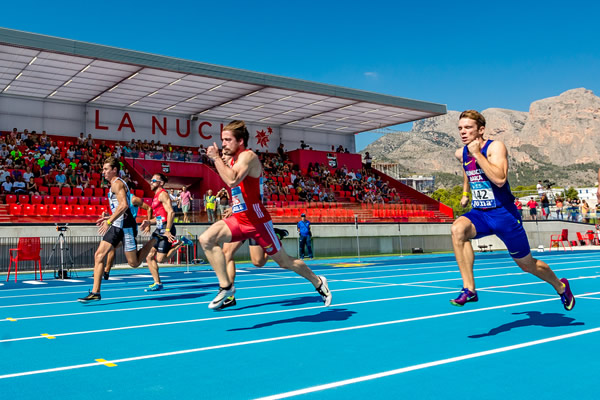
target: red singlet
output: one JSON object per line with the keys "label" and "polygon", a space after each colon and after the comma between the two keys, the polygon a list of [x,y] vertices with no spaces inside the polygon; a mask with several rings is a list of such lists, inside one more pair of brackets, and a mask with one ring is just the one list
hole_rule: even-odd
{"label": "red singlet", "polygon": [[[167,220],[167,213],[162,203],[159,199],[160,193],[165,192],[164,188],[160,188],[155,194],[151,205],[154,217],[157,218],[157,229],[161,229],[166,226]],[[158,217],[160,217],[163,219],[159,221]]]}

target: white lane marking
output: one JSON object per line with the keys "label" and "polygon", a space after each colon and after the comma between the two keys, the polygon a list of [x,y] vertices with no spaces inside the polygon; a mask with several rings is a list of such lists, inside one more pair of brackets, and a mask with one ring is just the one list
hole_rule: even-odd
{"label": "white lane marking", "polygon": [[[250,317],[285,313],[317,309],[322,309],[323,305],[317,306],[303,307],[291,309],[232,315],[176,321],[148,324],[84,331],[60,333],[51,333],[55,337],[70,336],[88,334],[126,330],[164,326],[184,324],[219,320]],[[368,327],[416,321],[456,315],[514,307],[551,301],[558,301],[559,297],[555,296],[553,298],[501,305],[472,310],[464,310],[447,313],[430,315],[399,320],[366,325],[363,327]],[[375,299],[335,304],[335,308],[356,305],[367,304],[402,300],[445,295],[455,293],[455,291],[442,292],[381,299]],[[0,343],[40,339],[40,335],[39,336],[25,337],[0,340]],[[600,294],[600,292],[589,294],[592,295]],[[581,296],[575,296],[577,299]]]}
{"label": "white lane marking", "polygon": [[[176,351],[139,356],[113,360],[107,360],[114,364],[178,355],[227,348],[299,338],[333,333],[350,331],[375,327],[392,325],[407,322],[417,321],[463,314],[479,312],[522,305],[553,301],[550,299],[540,300],[486,308],[418,317],[406,319],[368,324],[311,332],[246,341]],[[88,363],[54,368],[37,370],[1,375],[0,379],[5,379],[17,377],[48,373],[89,367],[101,365],[96,363]],[[588,330],[579,332],[572,334],[558,336],[554,338],[563,338],[577,336],[580,334],[590,333],[600,331],[600,327]],[[527,343],[544,343],[553,338],[549,338]],[[480,352],[473,354],[487,353],[485,352]],[[522,345],[514,345],[516,346],[527,347]],[[489,350],[494,351],[499,349]]]}
{"label": "white lane marking", "polygon": [[25,284],[36,285],[47,285],[47,282],[43,282],[35,280],[28,280],[27,281],[23,281],[21,282]]}
{"label": "white lane marking", "polygon": [[288,392],[262,397],[254,400],[275,400],[288,398],[353,384],[401,374],[409,372],[467,360],[520,349],[571,338],[585,335],[600,332],[600,327],[580,331],[522,343],[458,356],[430,362],[423,363],[401,368],[363,376],[315,386]]}

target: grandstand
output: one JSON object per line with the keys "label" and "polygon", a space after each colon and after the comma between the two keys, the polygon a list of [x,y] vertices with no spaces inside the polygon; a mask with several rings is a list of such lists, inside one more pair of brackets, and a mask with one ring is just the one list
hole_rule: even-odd
{"label": "grandstand", "polygon": [[[34,174],[32,190],[16,193],[7,189],[0,197],[0,222],[46,223],[51,222],[92,222],[107,206],[106,195],[108,188],[100,175],[102,159],[110,154],[119,156],[127,172],[125,176],[137,196],[148,202],[151,195],[147,181],[154,172],[169,172],[171,189],[187,186],[196,199],[193,222],[207,222],[200,199],[209,188],[216,192],[225,186],[202,153],[202,148],[218,140],[219,128],[232,119],[243,119],[248,123],[251,133],[250,147],[260,153],[266,163],[266,187],[270,189],[265,201],[276,222],[293,222],[303,211],[315,222],[415,222],[445,222],[453,220],[452,210],[377,170],[367,170],[355,150],[354,135],[359,132],[412,121],[446,113],[445,106],[437,104],[263,74],[0,28],[0,51],[6,66],[0,78],[0,143],[17,152],[3,159],[6,172],[11,177],[23,176],[31,168]],[[60,171],[67,171],[68,182],[56,181]],[[301,140],[312,148],[296,150]],[[279,144],[291,150],[279,154]],[[270,160],[282,168],[268,168]],[[46,166],[37,162],[46,157]],[[300,185],[290,179],[293,174]]]}

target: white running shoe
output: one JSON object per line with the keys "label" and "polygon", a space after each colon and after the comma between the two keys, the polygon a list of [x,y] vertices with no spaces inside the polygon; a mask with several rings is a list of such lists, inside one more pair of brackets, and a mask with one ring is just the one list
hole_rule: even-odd
{"label": "white running shoe", "polygon": [[315,290],[321,295],[321,296],[326,307],[330,306],[330,305],[332,301],[332,296],[331,292],[328,287],[327,280],[324,276],[317,276],[320,278],[321,282],[321,286]]}
{"label": "white running shoe", "polygon": [[217,296],[209,303],[208,308],[211,309],[216,309],[220,308],[227,298],[231,296],[234,296],[235,292],[235,287],[232,285],[230,289],[224,289],[220,287]]}

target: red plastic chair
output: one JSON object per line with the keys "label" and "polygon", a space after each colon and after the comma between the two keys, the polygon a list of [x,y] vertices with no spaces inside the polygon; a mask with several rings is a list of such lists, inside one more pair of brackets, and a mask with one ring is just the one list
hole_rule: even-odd
{"label": "red plastic chair", "polygon": [[15,216],[19,216],[23,214],[22,206],[17,204],[11,204],[9,210],[9,214]]}
{"label": "red plastic chair", "polygon": [[47,205],[37,204],[35,205],[36,209],[36,215],[41,216],[47,216],[48,214],[48,207]]}
{"label": "red plastic chair", "polygon": [[591,245],[592,243],[592,242],[587,236],[583,236],[581,232],[576,232],[578,240],[582,245]]}
{"label": "red plastic chair", "polygon": [[35,214],[35,205],[30,204],[26,204],[24,205],[23,206],[23,216],[34,216]]}
{"label": "red plastic chair", "polygon": [[31,204],[41,204],[42,202],[42,197],[38,195],[32,195],[31,198]]}
{"label": "red plastic chair", "polygon": [[568,229],[563,229],[561,233],[562,234],[551,235],[550,238],[550,246],[549,251],[551,251],[554,243],[558,244],[557,245],[557,249],[559,248],[558,243],[562,244],[564,250],[566,251],[566,248],[564,244],[565,241],[571,250],[573,250],[570,243],[568,239]]}
{"label": "red plastic chair", "polygon": [[73,187],[73,191],[72,195],[78,197],[82,196],[83,192],[83,189],[79,187],[75,187],[74,189]]}
{"label": "red plastic chair", "polygon": [[98,197],[91,197],[90,199],[90,203],[88,204],[93,205],[99,205],[100,203],[100,198]]}
{"label": "red plastic chair", "polygon": [[73,206],[78,204],[79,198],[74,196],[70,196],[66,197],[66,204],[72,205]]}
{"label": "red plastic chair", "polygon": [[84,205],[84,206],[89,204],[90,199],[86,197],[79,197],[79,203],[80,205]]}
{"label": "red plastic chair", "polygon": [[13,194],[7,194],[5,200],[6,204],[16,204],[17,200],[17,196]]}
{"label": "red plastic chair", "polygon": [[60,194],[60,188],[56,186],[52,186],[54,187],[50,187],[50,195],[55,196],[59,196]]}
{"label": "red plastic chair", "polygon": [[29,195],[18,195],[18,202],[21,204],[29,204],[30,200],[30,199]]}
{"label": "red plastic chair", "polygon": [[71,188],[67,186],[63,186],[61,189],[61,195],[65,197],[71,196]]}
{"label": "red plastic chair", "polygon": [[103,197],[104,195],[104,190],[101,188],[95,188],[94,191],[94,196],[97,197]]}
{"label": "red plastic chair", "polygon": [[[37,261],[37,266],[39,267],[40,281],[42,281],[42,274],[40,253],[41,249],[40,238],[24,237],[19,238],[19,239],[17,248],[9,249],[9,253],[10,259],[8,268],[7,281],[9,280],[12,262],[15,261],[15,266],[14,270],[15,274],[15,282],[17,282],[18,265],[19,261]],[[35,279],[37,279],[37,270],[34,265]]]}
{"label": "red plastic chair", "polygon": [[85,188],[83,192],[84,192],[84,196],[87,197],[92,197],[94,194],[94,192],[92,188]]}

